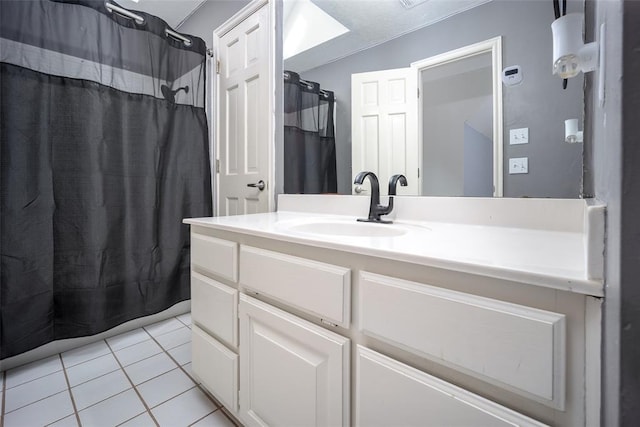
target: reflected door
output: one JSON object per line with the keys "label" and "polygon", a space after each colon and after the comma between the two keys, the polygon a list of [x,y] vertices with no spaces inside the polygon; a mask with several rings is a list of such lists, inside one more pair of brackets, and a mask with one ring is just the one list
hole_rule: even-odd
{"label": "reflected door", "polygon": [[271,190],[269,186],[270,168],[269,149],[272,136],[269,130],[269,119],[271,115],[269,100],[269,39],[269,8],[265,5],[221,37],[217,43],[219,56],[217,96],[217,151],[219,160],[217,186],[217,215],[224,216],[268,212]]}
{"label": "reflected door", "polygon": [[[408,182],[408,187],[397,187],[398,194],[420,195],[419,158],[417,113],[418,107],[417,77],[414,69],[404,68],[364,73],[352,74],[352,171],[354,175],[364,170],[373,171],[378,176],[380,183],[380,194],[387,194],[389,178],[395,174],[404,174]],[[361,186],[352,185],[353,194],[369,194],[369,184],[368,180]]]}

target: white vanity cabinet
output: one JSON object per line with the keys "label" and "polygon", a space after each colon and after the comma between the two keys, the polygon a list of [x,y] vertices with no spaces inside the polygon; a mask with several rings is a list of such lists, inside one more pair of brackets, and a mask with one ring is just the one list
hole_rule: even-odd
{"label": "white vanity cabinet", "polygon": [[237,319],[238,289],[221,282],[221,280],[233,283],[237,281],[238,273],[237,259],[238,243],[216,238],[203,234],[191,233],[191,265],[192,337],[192,371],[206,389],[222,403],[232,414],[237,415],[238,405],[238,371],[239,367]]}
{"label": "white vanity cabinet", "polygon": [[590,299],[585,295],[365,255],[192,224],[192,277],[193,369],[203,386],[246,426],[499,426],[588,426],[586,383],[592,380],[588,358],[598,344],[586,327]]}
{"label": "white vanity cabinet", "polygon": [[350,426],[350,339],[240,292],[260,293],[310,315],[313,319],[344,325],[350,324],[350,269],[257,248],[192,231],[192,267],[191,280],[192,320],[192,370],[205,388],[247,426]]}
{"label": "white vanity cabinet", "polygon": [[240,373],[241,395],[240,400],[241,418],[247,426],[349,426],[349,339],[329,331],[272,306],[245,295],[240,296],[240,354],[241,366]]}

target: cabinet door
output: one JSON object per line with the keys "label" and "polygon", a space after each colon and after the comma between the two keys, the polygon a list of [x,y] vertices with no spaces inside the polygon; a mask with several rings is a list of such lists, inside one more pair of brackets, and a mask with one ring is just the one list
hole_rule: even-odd
{"label": "cabinet door", "polygon": [[349,340],[343,337],[262,302],[242,294],[240,298],[240,415],[243,422],[248,426],[348,426],[349,420]]}
{"label": "cabinet door", "polygon": [[364,347],[358,346],[356,366],[356,395],[355,399],[356,425],[369,427],[380,426],[436,426],[481,426],[485,427],[502,426],[544,426],[541,423],[467,391]]}

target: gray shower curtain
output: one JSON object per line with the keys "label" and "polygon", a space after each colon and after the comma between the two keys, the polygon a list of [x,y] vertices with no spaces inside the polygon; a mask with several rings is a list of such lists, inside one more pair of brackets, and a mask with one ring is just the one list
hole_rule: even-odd
{"label": "gray shower curtain", "polygon": [[318,83],[301,80],[299,74],[291,71],[285,71],[284,78],[284,192],[289,194],[293,193],[316,194],[337,192],[336,152],[333,117],[335,103],[334,92],[322,90]]}
{"label": "gray shower curtain", "polygon": [[190,35],[188,44],[166,36],[167,23],[153,16],[138,11],[143,23],[110,12],[103,1],[70,0],[4,1],[0,2],[0,238],[0,360],[21,353],[53,340],[95,334],[137,317],[156,313],[190,297],[189,280],[189,229],[180,222],[185,217],[209,216],[212,212],[207,122],[205,112],[205,43]]}

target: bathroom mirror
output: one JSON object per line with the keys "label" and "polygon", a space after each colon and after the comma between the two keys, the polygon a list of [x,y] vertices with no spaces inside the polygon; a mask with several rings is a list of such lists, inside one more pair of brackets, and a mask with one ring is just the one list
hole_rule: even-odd
{"label": "bathroom mirror", "polygon": [[[569,80],[565,90],[561,79],[552,74],[552,38],[550,26],[555,18],[551,0],[357,0],[349,1],[327,0],[284,0],[284,69],[297,73],[305,81],[318,83],[321,89],[332,92],[335,98],[335,131],[337,192],[343,194],[354,193],[353,176],[361,171],[352,167],[353,126],[352,119],[352,75],[405,68],[414,63],[495,38],[501,39],[501,67],[506,70],[517,65],[522,81],[514,85],[500,83],[502,104],[502,197],[533,197],[576,198],[582,196],[582,143],[570,144],[564,141],[564,120],[576,118],[582,127],[583,109],[583,74]],[[476,187],[482,190],[464,190],[465,173],[468,184],[478,180],[471,173],[485,175],[495,168],[486,150],[451,149],[450,140],[456,132],[463,140],[457,143],[459,147],[469,146],[468,136],[491,143],[499,132],[486,125],[487,116],[491,121],[492,104],[486,101],[491,88],[486,86],[486,63],[477,66],[473,78],[461,67],[446,66],[420,77],[417,82],[422,94],[432,95],[431,100],[440,105],[421,105],[426,117],[420,118],[422,139],[438,139],[441,151],[421,147],[421,187],[409,186],[411,193],[400,187],[397,194],[459,196],[465,195],[486,196],[489,190],[485,184]],[[584,1],[568,1],[567,12],[583,12]],[[464,98],[475,98],[476,105],[463,112]],[[472,82],[485,74],[485,85],[482,89]],[[459,152],[453,161],[443,148]],[[325,22],[319,17],[323,13],[332,18]],[[392,153],[377,160],[387,162]],[[450,118],[458,114],[455,126]],[[456,130],[447,134],[448,127]],[[305,49],[304,42],[313,47]],[[450,116],[441,116],[446,110]]]}

